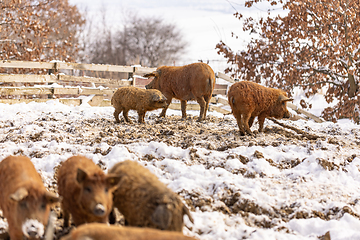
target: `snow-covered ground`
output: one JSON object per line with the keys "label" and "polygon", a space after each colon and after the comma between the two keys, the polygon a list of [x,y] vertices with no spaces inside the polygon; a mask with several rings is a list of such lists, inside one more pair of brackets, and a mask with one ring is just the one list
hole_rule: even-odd
{"label": "snow-covered ground", "polygon": [[[166,119],[157,119],[158,111],[148,112],[145,118],[146,125],[120,123],[114,124],[113,107],[66,106],[55,100],[44,103],[34,103],[9,105],[0,103],[0,160],[11,154],[23,154],[30,157],[36,168],[41,174],[48,187],[56,187],[54,179],[54,170],[61,162],[74,155],[80,154],[87,156],[107,169],[111,167],[117,162],[128,159],[139,162],[148,168],[173,190],[183,197],[193,216],[195,223],[191,224],[185,216],[186,226],[183,233],[201,239],[285,239],[316,239],[329,231],[332,240],[360,239],[360,159],[359,155],[360,127],[347,120],[342,120],[337,123],[326,122],[319,124],[312,121],[282,121],[287,124],[318,136],[318,140],[310,140],[303,136],[279,126],[269,121],[265,122],[265,132],[252,137],[248,136],[240,137],[234,116],[211,113],[209,119],[202,123],[196,122],[198,112],[187,111],[194,116],[185,121],[180,121],[180,111],[168,110]],[[5,220],[0,219],[0,229],[6,226]],[[134,111],[129,114],[136,121],[137,115]],[[252,130],[258,128],[256,123]]]}

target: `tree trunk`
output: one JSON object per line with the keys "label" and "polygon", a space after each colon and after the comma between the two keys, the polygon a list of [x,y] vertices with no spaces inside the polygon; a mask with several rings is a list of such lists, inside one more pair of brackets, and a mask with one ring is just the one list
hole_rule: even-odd
{"label": "tree trunk", "polygon": [[349,84],[350,84],[348,92],[348,94],[350,98],[354,97],[357,91],[357,86],[355,80],[354,75],[353,75],[349,73],[348,76]]}

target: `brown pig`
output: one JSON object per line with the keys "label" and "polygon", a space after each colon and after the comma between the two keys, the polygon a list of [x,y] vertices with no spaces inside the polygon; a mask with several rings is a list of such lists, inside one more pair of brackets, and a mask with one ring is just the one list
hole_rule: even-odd
{"label": "brown pig", "polygon": [[91,223],[89,224],[85,224],[73,230],[67,235],[61,238],[60,240],[195,240],[195,238],[189,237],[177,232],[165,231],[147,228],[128,227],[114,226],[110,226],[105,224],[95,223]]}
{"label": "brown pig", "polygon": [[73,156],[62,163],[58,171],[58,187],[59,195],[63,197],[62,202],[62,208],[64,216],[64,227],[69,227],[69,214],[71,214],[73,221],[76,226],[85,223],[97,222],[104,223],[108,222],[108,216],[112,207],[112,191],[114,186],[118,183],[119,177],[111,175],[106,175],[92,160],[82,156]]}
{"label": "brown pig", "polygon": [[[179,99],[181,103],[182,118],[186,120],[186,106],[188,100],[196,100],[200,106],[200,113],[198,121],[202,121],[206,116],[206,114],[215,85],[215,74],[209,65],[200,62],[182,66],[161,66],[154,72],[144,75],[144,77],[155,77],[146,87],[148,89],[157,89],[161,91],[167,99],[168,106],[170,104],[173,98]],[[161,111],[160,117],[165,117],[167,106]]]}
{"label": "brown pig", "polygon": [[3,216],[7,219],[9,235],[11,240],[35,239],[39,239],[43,237],[45,228],[47,224],[50,210],[50,205],[59,201],[59,198],[54,194],[47,191],[38,172],[36,170],[30,159],[24,156],[10,156],[0,161],[0,208],[3,212]]}
{"label": "brown pig", "polygon": [[134,161],[127,160],[116,164],[109,170],[109,174],[114,174],[120,177],[119,184],[113,194],[114,198],[114,206],[124,215],[126,224],[130,226],[155,228],[163,230],[176,231],[181,232],[184,224],[183,221],[183,216],[186,214],[193,223],[193,220],[189,211],[178,195],[168,188],[152,173],[146,168]]}
{"label": "brown pig", "polygon": [[280,118],[289,118],[290,114],[287,109],[286,102],[294,100],[287,97],[285,92],[279,89],[265,87],[253,82],[246,81],[242,81],[233,84],[228,91],[228,100],[232,110],[232,112],[237,121],[240,132],[243,136],[246,133],[251,135],[252,133],[250,129],[253,123],[255,117],[258,117],[259,127],[259,132],[262,132],[265,118],[271,117]]}
{"label": "brown pig", "polygon": [[115,109],[114,114],[117,123],[121,122],[119,119],[119,115],[122,111],[125,121],[131,123],[131,121],[128,117],[128,110],[136,110],[138,114],[138,123],[144,123],[144,118],[147,111],[151,111],[159,108],[163,108],[167,107],[166,99],[164,95],[160,91],[153,89],[148,90],[135,87],[121,87],[116,91],[111,100],[111,103]]}

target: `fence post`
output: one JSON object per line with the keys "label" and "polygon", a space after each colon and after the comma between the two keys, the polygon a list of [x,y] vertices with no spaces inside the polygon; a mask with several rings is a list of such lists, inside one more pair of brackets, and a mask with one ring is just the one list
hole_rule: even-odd
{"label": "fence post", "polygon": [[131,77],[133,80],[131,84],[133,86],[135,86],[135,81],[134,74],[136,70],[136,67],[133,67],[133,72],[128,74],[128,81]]}
{"label": "fence post", "polygon": [[[54,62],[53,68],[48,70],[48,74],[51,75],[51,74],[55,75],[58,74],[58,63],[56,62]],[[52,94],[48,94],[48,99],[53,99],[54,97],[54,89],[52,89]],[[54,83],[48,83],[48,85],[52,85]]]}

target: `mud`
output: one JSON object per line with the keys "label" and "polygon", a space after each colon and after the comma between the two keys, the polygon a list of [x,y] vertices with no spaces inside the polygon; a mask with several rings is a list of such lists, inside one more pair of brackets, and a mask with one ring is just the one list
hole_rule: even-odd
{"label": "mud", "polygon": [[[154,114],[150,114],[145,124],[137,123],[135,117],[131,117],[134,123],[129,125],[122,120],[119,124],[115,123],[113,118],[102,117],[72,121],[71,118],[48,115],[44,114],[31,124],[40,131],[24,131],[22,126],[15,120],[0,122],[3,133],[0,139],[0,143],[11,142],[15,144],[28,143],[27,147],[20,148],[12,154],[24,154],[32,158],[44,158],[51,154],[73,153],[73,149],[64,147],[55,151],[46,148],[46,144],[53,142],[86,146],[88,152],[105,156],[110,153],[113,147],[119,144],[127,144],[153,141],[166,143],[168,146],[179,147],[183,149],[189,149],[191,164],[203,164],[207,169],[219,167],[224,169],[224,163],[206,161],[199,156],[197,148],[202,148],[213,151],[228,152],[226,159],[236,159],[246,165],[257,159],[264,159],[264,153],[260,150],[256,150],[251,157],[231,153],[229,150],[242,146],[251,147],[251,146],[272,147],[295,145],[306,147],[309,153],[315,150],[327,151],[331,148],[335,149],[346,148],[353,149],[360,145],[360,134],[355,133],[355,139],[347,136],[336,128],[315,132],[311,129],[304,129],[319,135],[322,139],[310,140],[302,135],[274,124],[265,123],[264,133],[258,133],[253,136],[240,136],[236,123],[232,118],[219,118],[211,116],[204,122],[196,122],[198,116],[191,116],[182,121],[179,116],[170,116],[160,119]],[[241,215],[247,225],[262,228],[274,228],[282,232],[290,231],[278,222],[287,222],[293,219],[304,219],[317,217],[325,220],[340,219],[346,212],[359,219],[360,217],[350,208],[358,202],[350,202],[342,208],[333,208],[320,210],[303,211],[296,202],[279,208],[275,207],[264,208],[254,200],[244,198],[239,191],[223,187],[222,194],[204,195],[199,193],[183,191],[179,192],[191,210],[199,209],[203,211],[219,211],[227,215]],[[350,153],[341,163],[336,163],[331,159],[316,159],[319,165],[328,171],[347,171],[343,168],[354,160],[356,154]],[[265,159],[269,164],[281,170],[294,168],[306,159],[295,158],[276,162],[271,159]],[[61,228],[63,220],[59,205],[54,208],[58,218],[56,224],[56,239],[65,234],[70,230]],[[245,168],[230,171],[235,175],[241,175],[246,178],[264,178],[266,174],[253,172]],[[162,160],[150,154],[146,154],[140,159],[148,162]],[[40,142],[44,145],[43,149],[29,152],[32,143]],[[56,168],[54,181],[47,187],[56,193]],[[124,220],[118,212],[117,224],[124,224]],[[99,147],[99,143],[106,143],[109,147],[105,149]],[[106,171],[106,165],[100,161],[99,165]],[[264,216],[259,219],[255,216]],[[306,181],[304,178],[298,181]],[[325,235],[320,237],[326,239]],[[254,129],[258,129],[255,124]],[[197,232],[201,236],[202,232]]]}

